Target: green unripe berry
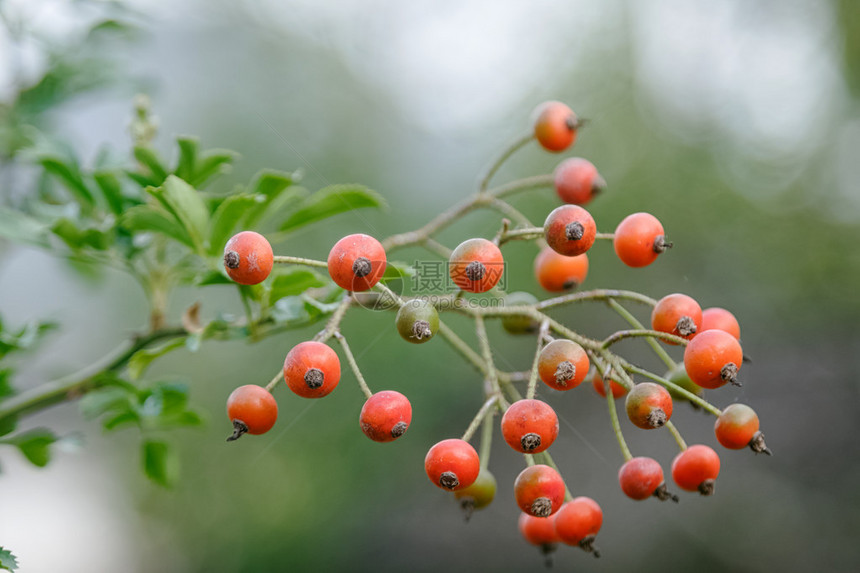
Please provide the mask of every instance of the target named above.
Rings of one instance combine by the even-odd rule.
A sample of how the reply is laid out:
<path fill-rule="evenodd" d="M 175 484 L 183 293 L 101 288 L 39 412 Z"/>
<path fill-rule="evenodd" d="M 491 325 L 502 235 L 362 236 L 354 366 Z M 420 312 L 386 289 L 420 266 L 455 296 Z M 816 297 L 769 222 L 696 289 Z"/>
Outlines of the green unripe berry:
<path fill-rule="evenodd" d="M 470 518 L 473 511 L 477 509 L 481 509 L 489 505 L 494 499 L 497 487 L 497 483 L 495 477 L 486 469 L 481 469 L 476 481 L 468 487 L 454 492 L 455 497 L 459 500 L 462 509 L 463 509 L 466 520 Z"/>
<path fill-rule="evenodd" d="M 439 319 L 437 310 L 429 301 L 422 299 L 413 299 L 406 302 L 399 310 L 396 317 L 396 326 L 400 336 L 409 342 L 419 344 L 428 341 L 435 335 L 439 328 Z"/>
<path fill-rule="evenodd" d="M 503 328 L 508 332 L 512 334 L 523 334 L 535 332 L 538 327 L 537 322 L 530 317 L 522 315 L 505 315 L 501 320 Z M 533 295 L 527 292 L 512 292 L 504 297 L 504 306 L 508 307 L 522 305 L 522 306 L 538 304 L 538 299 Z"/>

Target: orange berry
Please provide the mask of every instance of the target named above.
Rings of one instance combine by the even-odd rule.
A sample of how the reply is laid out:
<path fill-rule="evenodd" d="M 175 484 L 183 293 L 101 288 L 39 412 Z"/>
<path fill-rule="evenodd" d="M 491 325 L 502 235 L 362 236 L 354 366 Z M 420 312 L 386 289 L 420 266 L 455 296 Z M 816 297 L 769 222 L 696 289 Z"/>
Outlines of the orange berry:
<path fill-rule="evenodd" d="M 245 285 L 255 285 L 265 280 L 271 272 L 273 265 L 273 251 L 269 242 L 261 234 L 251 231 L 243 231 L 230 238 L 225 246 L 223 259 L 226 272 L 234 282 Z"/>

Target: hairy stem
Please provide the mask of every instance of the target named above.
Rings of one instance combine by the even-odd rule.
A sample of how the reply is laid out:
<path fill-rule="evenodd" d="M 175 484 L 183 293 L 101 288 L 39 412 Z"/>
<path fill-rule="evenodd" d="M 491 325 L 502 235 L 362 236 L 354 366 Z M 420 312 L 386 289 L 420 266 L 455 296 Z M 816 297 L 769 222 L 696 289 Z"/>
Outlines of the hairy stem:
<path fill-rule="evenodd" d="M 362 391 L 367 399 L 371 398 L 373 394 L 369 388 L 359 368 L 355 358 L 350 348 L 344 335 L 339 330 L 335 330 L 333 335 L 338 341 L 342 347 L 348 363 L 356 378 Z"/>
<path fill-rule="evenodd" d="M 612 298 L 606 300 L 610 306 L 632 326 L 637 329 L 645 330 L 644 326 L 629 311 Z M 676 365 L 674 361 L 653 337 L 647 337 L 646 340 L 653 350 L 669 369 L 673 369 Z M 657 305 L 655 300 L 654 305 Z"/>
<path fill-rule="evenodd" d="M 486 400 L 477 413 L 462 436 L 462 440 L 466 441 L 470 441 L 478 427 L 488 416 L 491 410 L 496 404 L 499 397 L 496 394 L 492 395 Z"/>

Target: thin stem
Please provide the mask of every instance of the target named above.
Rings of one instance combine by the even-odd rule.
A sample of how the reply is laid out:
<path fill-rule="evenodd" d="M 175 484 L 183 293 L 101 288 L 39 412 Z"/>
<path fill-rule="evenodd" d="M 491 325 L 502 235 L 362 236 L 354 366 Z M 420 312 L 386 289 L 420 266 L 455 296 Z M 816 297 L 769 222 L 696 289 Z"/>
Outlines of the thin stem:
<path fill-rule="evenodd" d="M 533 227 L 533 225 L 529 219 L 523 214 L 511 205 L 503 200 L 495 198 L 491 198 L 487 204 L 491 208 L 516 221 L 521 225 L 528 227 Z"/>
<path fill-rule="evenodd" d="M 477 336 L 482 352 L 483 361 L 486 366 L 486 375 L 494 392 L 498 395 L 499 401 L 499 405 L 506 410 L 509 406 L 502 394 L 496 369 L 493 360 L 486 329 L 482 316 L 475 316 L 475 323 Z M 509 390 L 513 387 L 509 385 Z"/>
<path fill-rule="evenodd" d="M 643 329 L 644 330 L 629 330 L 617 331 L 605 339 L 602 344 L 602 348 L 606 349 L 613 344 L 627 338 L 642 337 L 648 337 L 659 338 L 680 345 L 686 345 L 688 341 L 682 337 L 659 331 Z"/>
<path fill-rule="evenodd" d="M 284 380 L 284 373 L 282 369 L 281 369 L 264 388 L 270 393 L 272 393 L 274 389 L 280 381 Z"/>
<path fill-rule="evenodd" d="M 401 297 L 395 293 L 388 287 L 384 283 L 380 282 L 373 287 L 383 292 L 387 298 L 391 300 L 397 307 L 402 307 L 405 303 Z"/>
<path fill-rule="evenodd" d="M 545 320 L 541 323 L 537 338 L 537 345 L 531 369 L 529 373 L 529 378 L 526 395 L 526 399 L 533 399 L 535 395 L 538 377 L 538 366 L 544 339 L 547 335 L 549 330 L 549 320 Z"/>
<path fill-rule="evenodd" d="M 354 374 L 364 395 L 369 399 L 374 395 L 369 388 L 360 370 L 353 354 L 344 335 L 339 330 L 335 330 L 333 335 L 338 341 L 342 347 L 348 363 Z"/>
<path fill-rule="evenodd" d="M 492 413 L 485 416 L 483 420 L 479 453 L 480 467 L 483 471 L 487 469 L 490 457 L 493 434 L 493 428 L 494 424 L 493 415 Z"/>
<path fill-rule="evenodd" d="M 528 467 L 534 466 L 536 462 L 535 461 L 533 454 L 529 454 L 525 453 L 523 454 L 524 456 L 525 462 Z"/>
<path fill-rule="evenodd" d="M 479 193 L 485 193 L 491 179 L 508 158 L 519 149 L 526 145 L 534 138 L 534 134 L 530 131 L 520 136 L 512 142 L 501 152 L 497 158 L 493 160 L 485 170 L 483 174 L 479 179 L 478 188 Z"/>
<path fill-rule="evenodd" d="M 560 475 L 561 473 L 558 467 L 554 461 L 548 450 L 544 450 L 540 455 L 542 455 L 546 464 L 554 469 Z M 565 489 L 565 501 L 569 501 L 573 499 L 573 497 L 565 482 L 563 481 Z"/>
<path fill-rule="evenodd" d="M 691 402 L 701 407 L 710 413 L 718 417 L 723 413 L 716 407 L 706 400 L 665 378 L 644 369 L 628 363 L 625 361 L 621 361 L 622 367 L 631 372 L 648 378 L 675 392 Z"/>
<path fill-rule="evenodd" d="M 665 426 L 669 431 L 672 435 L 677 443 L 681 451 L 687 450 L 687 445 L 680 433 L 675 426 L 671 421 L 666 421 Z"/>
<path fill-rule="evenodd" d="M 470 441 L 478 427 L 488 415 L 490 411 L 495 405 L 498 399 L 498 395 L 492 395 L 486 400 L 477 413 L 462 436 L 462 440 L 466 441 Z"/>
<path fill-rule="evenodd" d="M 353 299 L 348 292 L 343 298 L 327 323 L 325 328 L 312 339 L 319 342 L 324 342 L 333 336 L 338 329 L 343 318 Z"/>
<path fill-rule="evenodd" d="M 487 370 L 486 365 L 479 355 L 454 332 L 444 323 L 440 320 L 439 327 L 439 333 L 454 349 L 458 351 L 483 374 L 487 376 Z"/>
<path fill-rule="evenodd" d="M 614 240 L 614 233 L 596 233 L 595 238 L 595 240 Z"/>
<path fill-rule="evenodd" d="M 607 301 L 610 307 L 611 307 L 630 324 L 635 328 L 644 330 L 644 326 L 625 308 L 612 298 L 609 298 Z M 676 365 L 674 361 L 652 336 L 645 339 L 653 350 L 669 369 L 673 369 Z"/>
<path fill-rule="evenodd" d="M 587 301 L 608 301 L 614 299 L 624 299 L 642 303 L 654 307 L 657 301 L 651 298 L 634 291 L 619 290 L 611 289 L 594 289 L 596 290 L 578 292 L 547 299 L 536 304 L 535 308 L 542 311 L 552 307 L 560 306 L 571 303 Z"/>
<path fill-rule="evenodd" d="M 73 374 L 40 385 L 28 391 L 18 394 L 0 402 L 0 421 L 15 417 L 20 417 L 62 402 L 76 399 L 88 392 L 110 384 L 114 380 L 105 374 L 118 371 L 124 367 L 135 353 L 161 340 L 184 336 L 188 333 L 182 328 L 167 328 L 141 336 L 135 336 L 125 342 L 121 346 L 93 364 Z"/>
<path fill-rule="evenodd" d="M 543 174 L 529 177 L 513 181 L 493 188 L 488 191 L 488 194 L 498 197 L 504 197 L 522 191 L 545 187 L 554 185 L 555 178 L 553 174 Z"/>
<path fill-rule="evenodd" d="M 452 250 L 430 237 L 426 237 L 420 244 L 429 251 L 434 253 L 445 259 L 450 259 L 452 252 Z"/>
<path fill-rule="evenodd" d="M 507 230 L 500 235 L 498 243 L 500 245 L 513 240 L 531 240 L 541 238 L 544 236 L 544 229 L 541 227 L 528 227 L 526 228 L 522 228 L 511 230 Z"/>
<path fill-rule="evenodd" d="M 614 397 L 609 384 L 609 368 L 605 366 L 599 361 L 595 359 L 595 366 L 600 372 L 603 379 L 607 405 L 612 427 L 625 461 L 629 461 L 633 457 L 623 436 L 618 416 Z M 607 363 L 609 362 L 607 356 Z"/>
<path fill-rule="evenodd" d="M 316 267 L 327 268 L 328 262 L 311 259 L 291 256 L 283 256 L 277 255 L 273 257 L 273 262 L 279 264 L 293 264 Z"/>

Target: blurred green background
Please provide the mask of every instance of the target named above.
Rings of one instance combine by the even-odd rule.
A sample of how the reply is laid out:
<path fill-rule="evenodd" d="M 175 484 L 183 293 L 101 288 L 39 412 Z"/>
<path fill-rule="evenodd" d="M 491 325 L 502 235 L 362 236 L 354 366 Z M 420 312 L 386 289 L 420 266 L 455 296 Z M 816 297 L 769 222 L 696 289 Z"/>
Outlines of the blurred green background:
<path fill-rule="evenodd" d="M 89 159 L 105 144 L 124 154 L 133 94 L 147 91 L 162 125 L 155 146 L 170 155 L 175 134 L 198 134 L 204 146 L 235 149 L 243 155 L 229 179 L 242 183 L 260 168 L 304 169 L 307 188 L 357 181 L 381 192 L 391 204 L 388 212 L 350 212 L 275 246 L 276 253 L 323 258 L 339 236 L 360 231 L 380 237 L 417 227 L 473 190 L 480 169 L 510 140 L 528 128 L 531 109 L 548 98 L 565 101 L 590 122 L 573 149 L 559 157 L 529 145 L 500 170 L 498 181 L 551 171 L 564 156 L 580 155 L 596 163 L 609 189 L 589 207 L 601 231 L 609 232 L 630 211 L 651 211 L 662 221 L 676 247 L 648 269 L 626 269 L 605 242 L 593 248 L 587 288 L 627 288 L 653 296 L 684 291 L 705 306 L 724 306 L 739 316 L 745 353 L 753 359 L 742 371 L 743 386 L 708 393 L 716 405 L 744 401 L 757 411 L 774 458 L 719 449 L 723 465 L 714 498 L 684 495 L 680 505 L 630 501 L 620 493 L 615 475 L 622 461 L 601 399 L 585 386 L 567 394 L 538 390 L 562 418 L 561 435 L 551 451 L 574 494 L 595 497 L 605 510 L 600 561 L 567 547 L 555 554 L 556 570 L 847 571 L 858 570 L 860 385 L 860 2 L 840 1 L 741 2 L 658 1 L 478 2 L 138 0 L 124 14 L 141 29 L 132 42 L 115 42 L 104 55 L 115 63 L 105 88 L 72 99 L 45 118 L 47 129 Z M 236 385 L 268 382 L 290 347 L 319 330 L 295 331 L 255 345 L 209 342 L 196 354 L 179 351 L 154 364 L 153 372 L 189 378 L 192 398 L 208 415 L 208 425 L 171 436 L 182 452 L 182 479 L 174 491 L 161 490 L 141 476 L 134 435 L 103 435 L 68 403 L 25 421 L 84 436 L 84 448 L 61 454 L 44 470 L 32 469 L 11 449 L 0 450 L 0 543 L 16 552 L 24 571 L 520 571 L 541 569 L 542 557 L 519 537 L 511 486 L 524 461 L 498 439 L 489 465 L 499 482 L 497 501 L 465 523 L 453 499 L 427 482 L 421 462 L 431 443 L 461 434 L 482 402 L 482 379 L 442 341 L 413 347 L 396 336 L 392 315 L 360 309 L 349 314 L 343 327 L 372 390 L 395 389 L 410 397 L 415 415 L 407 437 L 387 445 L 372 443 L 357 428 L 362 395 L 349 372 L 331 397 L 310 403 L 279 389 L 280 421 L 269 435 L 226 446 L 225 398 Z M 57 319 L 64 328 L 19 366 L 18 388 L 27 388 L 88 365 L 146 322 L 145 298 L 127 277 L 117 274 L 90 281 L 59 259 L 5 241 L 0 258 L 0 311 L 9 324 L 35 317 Z M 3 1 L 4 7 L 46 38 L 67 41 L 108 3 Z M 9 99 L 43 66 L 39 44 L 20 49 L 0 36 L 0 99 Z M 512 337 L 491 322 L 491 341 L 501 368 L 526 369 L 530 363 L 534 340 Z M 601 337 L 623 325 L 607 308 L 575 307 L 558 314 L 571 328 Z M 517 242 L 506 247 L 509 289 L 540 293 L 530 269 L 537 247 Z M 644 433 L 621 421 L 634 453 L 656 457 L 667 471 L 676 447 L 666 432 Z M 715 444 L 712 417 L 679 404 L 674 419 L 689 443 Z M 439 236 L 447 245 L 496 232 L 496 215 L 473 214 Z M 513 203 L 538 224 L 558 202 L 551 189 L 517 195 Z M 242 309 L 234 288 L 224 287 L 202 301 L 205 316 Z M 202 294 L 188 287 L 171 300 L 173 320 Z M 640 341 L 619 346 L 629 357 L 660 370 Z M 450 324 L 471 342 L 467 322 L 451 316 Z M 405 250 L 395 258 L 411 262 L 427 255 Z M 6 197 L 29 192 L 22 186 L 0 190 Z"/>

